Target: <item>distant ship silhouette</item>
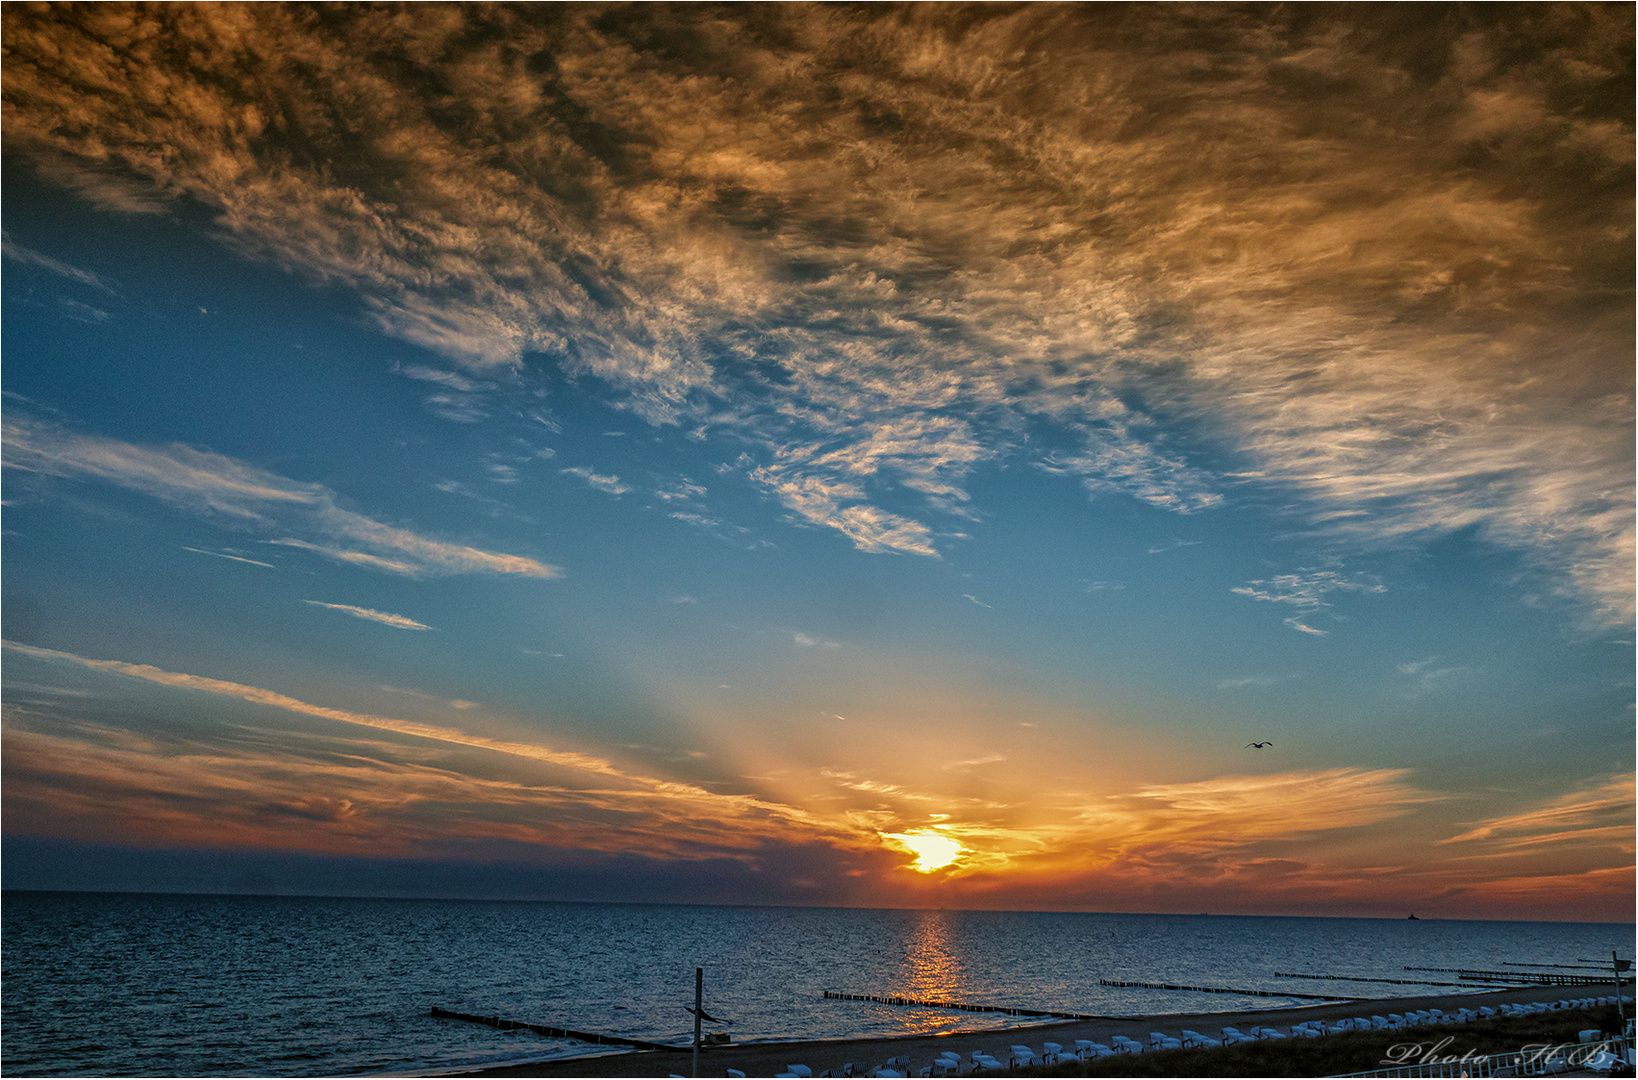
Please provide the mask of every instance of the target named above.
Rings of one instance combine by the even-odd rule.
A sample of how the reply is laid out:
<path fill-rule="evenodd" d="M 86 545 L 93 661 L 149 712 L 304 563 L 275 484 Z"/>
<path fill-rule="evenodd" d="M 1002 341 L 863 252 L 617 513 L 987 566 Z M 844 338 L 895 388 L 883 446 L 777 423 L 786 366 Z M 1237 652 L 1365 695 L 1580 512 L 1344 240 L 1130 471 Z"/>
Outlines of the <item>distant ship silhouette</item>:
<path fill-rule="evenodd" d="M 1407 919 L 1410 920 L 1418 920 L 1418 917 L 1413 913 L 1409 915 L 1408 914 Z"/>

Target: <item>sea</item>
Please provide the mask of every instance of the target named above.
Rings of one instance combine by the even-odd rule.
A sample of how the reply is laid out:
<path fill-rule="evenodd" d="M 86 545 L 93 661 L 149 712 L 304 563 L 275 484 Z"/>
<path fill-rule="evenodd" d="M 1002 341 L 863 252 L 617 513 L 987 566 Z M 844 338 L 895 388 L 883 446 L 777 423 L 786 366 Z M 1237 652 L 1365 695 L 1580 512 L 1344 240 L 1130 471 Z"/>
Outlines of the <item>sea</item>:
<path fill-rule="evenodd" d="M 0 1071 L 9 1076 L 256 1076 L 437 1075 L 481 1066 L 597 1053 L 589 1044 L 437 1017 L 432 1008 L 681 1045 L 692 1040 L 695 969 L 703 969 L 704 1010 L 735 1043 L 946 1032 L 1041 1023 L 1035 1018 L 824 997 L 825 992 L 1115 1016 L 1260 1008 L 1309 1002 L 1305 995 L 1391 997 L 1445 992 L 1460 981 L 1456 968 L 1590 974 L 1578 967 L 1633 954 L 1632 924 L 949 911 L 30 892 L 6 891 L 0 899 Z M 1179 984 L 1234 993 L 1107 986 L 1099 981 Z"/>

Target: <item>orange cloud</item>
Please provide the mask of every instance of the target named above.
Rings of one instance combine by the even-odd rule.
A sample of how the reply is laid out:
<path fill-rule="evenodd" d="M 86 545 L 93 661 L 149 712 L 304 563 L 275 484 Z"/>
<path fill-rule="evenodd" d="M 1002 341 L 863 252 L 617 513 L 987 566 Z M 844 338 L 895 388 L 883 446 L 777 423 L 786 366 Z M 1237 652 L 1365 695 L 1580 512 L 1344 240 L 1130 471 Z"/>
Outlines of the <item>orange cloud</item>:
<path fill-rule="evenodd" d="M 228 811 L 230 807 L 300 806 L 319 793 L 345 796 L 355 812 L 328 824 L 360 828 L 386 814 L 394 829 L 371 834 L 425 839 L 440 834 L 500 836 L 557 846 L 695 857 L 701 852 L 743 852 L 770 841 L 829 843 L 841 849 L 876 848 L 875 836 L 795 807 L 743 794 L 727 794 L 626 770 L 603 758 L 409 721 L 319 706 L 258 687 L 5 642 L 7 651 L 177 689 L 214 695 L 434 744 L 422 752 L 396 743 L 359 743 L 374 750 L 360 759 L 312 764 L 307 753 L 182 752 L 173 747 L 133 745 L 134 733 L 101 730 L 94 740 L 30 732 L 15 709 L 7 732 L 9 826 L 53 814 L 108 819 L 110 806 L 125 805 L 127 826 L 185 838 L 276 845 L 291 842 L 291 832 L 255 820 L 262 810 Z M 449 761 L 451 748 L 474 749 L 521 759 L 547 770 L 533 782 L 487 780 L 467 774 Z M 345 828 L 324 834 L 351 847 Z"/>
<path fill-rule="evenodd" d="M 1631 851 L 1634 834 L 1635 806 L 1638 802 L 1634 773 L 1613 778 L 1589 790 L 1566 793 L 1529 810 L 1473 823 L 1468 831 L 1441 841 L 1446 844 L 1488 841 L 1504 849 L 1582 841 L 1626 841 L 1626 850 Z"/>
<path fill-rule="evenodd" d="M 1546 903 L 1551 879 L 1574 910 L 1604 911 L 1623 894 L 1608 855 L 1629 845 L 1632 777 L 1615 778 L 1527 810 L 1486 820 L 1445 841 L 1419 840 L 1430 828 L 1387 828 L 1400 818 L 1443 804 L 1448 797 L 1413 786 L 1404 769 L 1331 768 L 1119 787 L 1090 798 L 1046 783 L 1033 754 L 973 754 L 955 738 L 936 762 L 893 753 L 880 761 L 885 780 L 839 770 L 791 770 L 813 781 L 784 784 L 780 795 L 727 793 L 634 770 L 602 757 L 311 703 L 259 687 L 7 642 L 11 655 L 337 723 L 335 735 L 218 723 L 199 730 L 158 726 L 143 731 L 75 717 L 96 699 L 66 696 L 59 712 L 8 704 L 4 727 L 5 813 L 10 832 L 139 843 L 432 858 L 458 844 L 514 844 L 542 851 L 620 853 L 666 862 L 728 857 L 753 867 L 784 867 L 824 895 L 848 895 L 855 902 L 1112 909 L 1288 910 L 1389 913 L 1412 904 L 1430 912 L 1496 914 Z M 1444 852 L 1454 843 L 1497 846 L 1518 860 L 1505 877 Z M 987 774 L 985 795 L 951 793 L 974 769 Z M 910 841 L 930 835 L 944 842 L 932 861 Z"/>

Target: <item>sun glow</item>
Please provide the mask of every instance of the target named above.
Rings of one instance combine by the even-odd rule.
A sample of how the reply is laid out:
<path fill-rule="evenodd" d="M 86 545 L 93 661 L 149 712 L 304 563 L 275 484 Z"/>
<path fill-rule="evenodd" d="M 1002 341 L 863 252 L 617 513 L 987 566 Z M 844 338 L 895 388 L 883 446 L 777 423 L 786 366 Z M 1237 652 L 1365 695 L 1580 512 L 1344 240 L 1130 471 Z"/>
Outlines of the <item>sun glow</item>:
<path fill-rule="evenodd" d="M 922 829 L 900 834 L 884 834 L 884 838 L 893 841 L 917 857 L 911 868 L 920 873 L 930 873 L 950 865 L 965 852 L 965 848 L 956 840 L 933 829 Z"/>

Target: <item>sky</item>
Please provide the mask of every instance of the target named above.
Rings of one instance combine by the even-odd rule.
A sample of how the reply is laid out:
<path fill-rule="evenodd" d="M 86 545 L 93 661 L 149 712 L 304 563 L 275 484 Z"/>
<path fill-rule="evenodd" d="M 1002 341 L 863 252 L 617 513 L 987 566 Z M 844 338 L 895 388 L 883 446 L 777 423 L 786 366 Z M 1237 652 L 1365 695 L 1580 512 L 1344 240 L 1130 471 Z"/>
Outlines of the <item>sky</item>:
<path fill-rule="evenodd" d="M 3 801 L 5 887 L 859 906 L 1626 921 L 1634 909 L 1634 13 L 1631 5 L 127 5 L 6 5 L 3 20 Z"/>

